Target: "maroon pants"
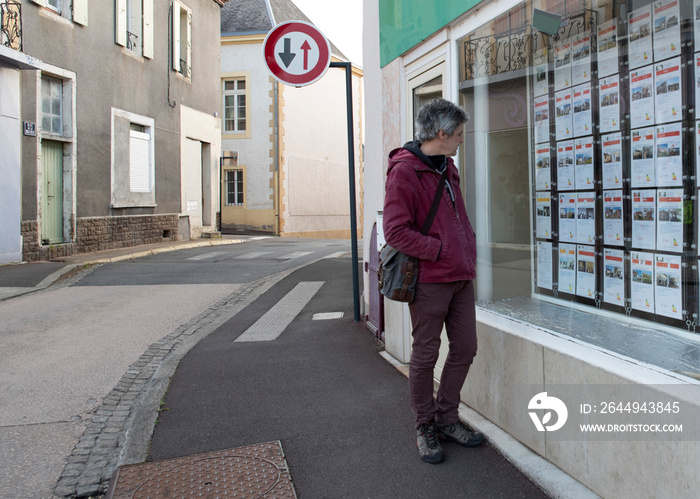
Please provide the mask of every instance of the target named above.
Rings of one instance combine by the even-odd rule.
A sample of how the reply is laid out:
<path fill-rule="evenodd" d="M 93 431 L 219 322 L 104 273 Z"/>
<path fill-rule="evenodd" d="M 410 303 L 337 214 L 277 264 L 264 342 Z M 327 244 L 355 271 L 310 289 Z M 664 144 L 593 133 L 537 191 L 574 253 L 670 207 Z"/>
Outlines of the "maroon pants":
<path fill-rule="evenodd" d="M 458 411 L 461 390 L 477 349 L 474 291 L 472 281 L 459 281 L 447 283 L 418 283 L 414 300 L 409 306 L 413 328 L 412 332 L 413 338 L 409 375 L 411 407 L 416 423 L 416 428 L 432 419 L 439 423 L 448 424 L 459 420 Z M 449 351 L 444 365 L 436 400 L 433 396 L 434 389 L 433 382 L 435 365 L 438 358 L 443 324 L 445 325 L 449 344 Z"/>

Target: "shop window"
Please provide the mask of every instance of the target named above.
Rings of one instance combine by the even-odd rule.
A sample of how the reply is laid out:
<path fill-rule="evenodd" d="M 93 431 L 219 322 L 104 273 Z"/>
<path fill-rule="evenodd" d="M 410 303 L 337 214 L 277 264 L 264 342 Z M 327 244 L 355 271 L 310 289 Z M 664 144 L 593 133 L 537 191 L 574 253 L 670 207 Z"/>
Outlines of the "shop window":
<path fill-rule="evenodd" d="M 476 292 L 479 305 L 512 315 L 532 312 L 529 304 L 547 302 L 589 312 L 652 323 L 656 326 L 695 331 L 700 311 L 700 238 L 696 219 L 700 173 L 700 114 L 697 110 L 700 100 L 700 15 L 695 16 L 700 2 L 633 2 L 549 0 L 521 4 L 526 17 L 535 6 L 564 16 L 558 36 L 546 36 L 515 20 L 517 8 L 460 40 L 460 101 L 473 118 L 466 126 L 463 163 L 468 167 L 466 200 L 480 242 Z M 494 59 L 506 48 L 521 47 L 517 57 Z"/>

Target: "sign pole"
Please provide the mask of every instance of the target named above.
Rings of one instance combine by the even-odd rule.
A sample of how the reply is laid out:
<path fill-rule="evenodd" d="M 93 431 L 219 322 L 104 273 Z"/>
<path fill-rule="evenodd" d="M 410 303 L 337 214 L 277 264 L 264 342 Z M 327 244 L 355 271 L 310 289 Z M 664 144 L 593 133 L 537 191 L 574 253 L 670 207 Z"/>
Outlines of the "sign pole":
<path fill-rule="evenodd" d="M 354 321 L 359 323 L 360 319 L 359 286 L 359 281 L 358 268 L 359 264 L 358 251 L 356 208 L 355 172 L 354 151 L 354 143 L 352 93 L 352 67 L 350 62 L 331 62 L 329 67 L 336 68 L 344 68 L 346 75 L 346 98 L 347 128 L 349 175 L 350 213 L 351 240 L 352 254 Z"/>

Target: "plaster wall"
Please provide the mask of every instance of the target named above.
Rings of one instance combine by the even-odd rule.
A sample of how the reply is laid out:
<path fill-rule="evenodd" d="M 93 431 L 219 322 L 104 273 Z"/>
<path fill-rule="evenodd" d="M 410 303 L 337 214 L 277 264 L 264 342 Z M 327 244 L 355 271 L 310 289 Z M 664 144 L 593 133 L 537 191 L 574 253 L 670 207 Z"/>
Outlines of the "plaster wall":
<path fill-rule="evenodd" d="M 219 6 L 212 0 L 191 0 L 184 2 L 193 11 L 192 78 L 187 79 L 169 69 L 169 19 L 170 1 L 154 0 L 154 59 L 138 57 L 115 42 L 115 21 L 113 1 L 107 9 L 90 8 L 88 26 L 75 24 L 30 1 L 23 4 L 23 27 L 24 51 L 50 65 L 76 73 L 77 89 L 76 116 L 78 133 L 77 150 L 77 217 L 87 217 L 148 213 L 170 213 L 180 211 L 180 106 L 185 105 L 211 115 L 219 109 L 220 92 L 218 78 L 210 77 L 219 73 Z M 155 123 L 155 180 L 156 206 L 143 209 L 117 210 L 111 208 L 110 149 L 111 107 L 153 119 Z M 38 88 L 30 81 L 33 75 L 23 75 L 22 118 L 36 123 Z M 23 144 L 24 161 L 36 157 L 40 148 L 38 139 L 24 139 Z M 36 181 L 23 184 L 23 200 L 36 200 Z M 24 220 L 36 218 L 37 206 L 25 206 L 29 201 L 25 201 Z M 23 168 L 23 175 L 36 176 L 36 165 Z"/>
<path fill-rule="evenodd" d="M 618 498 L 695 497 L 697 493 L 697 465 L 700 460 L 700 446 L 697 441 L 647 441 L 643 434 L 628 441 L 600 440 L 595 433 L 583 440 L 560 441 L 536 430 L 527 413 L 529 395 L 518 391 L 517 386 L 534 385 L 552 394 L 565 385 L 586 385 L 588 401 L 595 400 L 597 387 L 611 385 L 632 385 L 639 400 L 659 400 L 660 392 L 681 397 L 681 410 L 691 417 L 700 411 L 700 384 L 664 369 L 642 364 L 634 360 L 551 331 L 533 327 L 481 309 L 477 309 L 479 350 L 462 392 L 462 400 L 472 408 L 601 496 Z M 569 411 L 576 411 L 577 407 L 569 407 Z"/>
<path fill-rule="evenodd" d="M 272 141 L 273 99 L 270 95 L 274 87 L 270 74 L 263 63 L 262 40 L 258 43 L 243 43 L 221 44 L 221 67 L 222 79 L 228 76 L 248 76 L 250 113 L 247 119 L 248 134 L 233 134 L 224 132 L 222 139 L 222 151 L 237 151 L 239 155 L 238 165 L 245 169 L 246 187 L 244 203 L 244 210 L 270 210 L 274 208 L 273 170 Z M 251 215 L 251 220 L 255 220 L 257 216 Z M 223 100 L 221 106 L 223 114 Z"/>
<path fill-rule="evenodd" d="M 2 151 L 2 161 L 0 161 L 0 211 L 0 264 L 22 261 L 21 221 L 21 174 L 20 167 L 21 163 L 20 148 L 21 131 L 20 112 L 20 83 L 19 70 L 0 65 L 0 151 Z"/>
<path fill-rule="evenodd" d="M 339 68 L 330 68 L 324 76 L 314 84 L 299 88 L 284 86 L 284 129 L 282 153 L 283 168 L 281 217 L 283 221 L 282 230 L 285 235 L 300 233 L 316 233 L 318 238 L 327 232 L 330 237 L 350 228 L 348 153 L 345 71 Z M 361 161 L 360 78 L 353 74 L 352 81 L 354 127 L 353 132 L 354 149 L 356 206 L 361 208 L 362 165 Z M 358 216 L 358 226 L 362 223 Z"/>

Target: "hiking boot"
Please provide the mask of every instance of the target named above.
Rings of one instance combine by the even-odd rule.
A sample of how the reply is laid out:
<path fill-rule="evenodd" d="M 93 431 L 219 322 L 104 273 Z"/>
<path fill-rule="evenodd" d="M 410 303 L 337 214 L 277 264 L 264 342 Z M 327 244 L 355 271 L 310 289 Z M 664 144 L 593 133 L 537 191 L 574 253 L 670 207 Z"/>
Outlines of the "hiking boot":
<path fill-rule="evenodd" d="M 468 447 L 476 446 L 482 443 L 485 439 L 483 434 L 479 432 L 473 432 L 460 421 L 448 424 L 436 424 L 439 438 L 444 440 L 457 442 L 459 444 Z"/>
<path fill-rule="evenodd" d="M 417 447 L 422 460 L 427 463 L 434 464 L 442 462 L 443 458 L 442 448 L 438 440 L 438 432 L 434 421 L 431 421 L 420 426 L 417 430 Z"/>

